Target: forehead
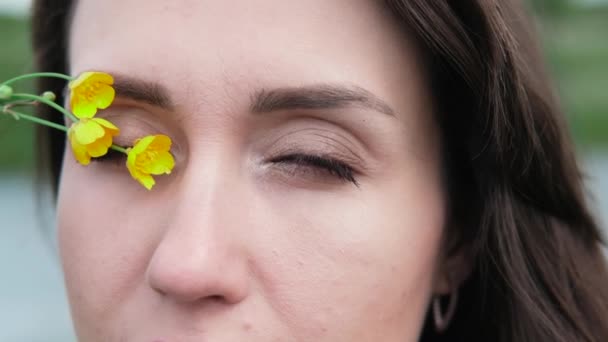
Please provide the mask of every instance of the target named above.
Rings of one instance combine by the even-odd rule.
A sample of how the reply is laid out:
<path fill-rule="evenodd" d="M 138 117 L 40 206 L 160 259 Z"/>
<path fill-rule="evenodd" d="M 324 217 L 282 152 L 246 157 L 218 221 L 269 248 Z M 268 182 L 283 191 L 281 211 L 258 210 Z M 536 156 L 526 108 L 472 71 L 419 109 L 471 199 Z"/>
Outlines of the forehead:
<path fill-rule="evenodd" d="M 362 86 L 373 92 L 389 97 L 399 89 L 398 98 L 414 91 L 420 73 L 413 46 L 387 11 L 375 0 L 219 0 L 213 1 L 195 0 L 152 1 L 148 0 L 79 0 L 70 35 L 71 74 L 92 69 L 124 73 L 138 77 L 160 79 L 171 89 L 183 88 L 186 83 L 191 91 L 200 91 L 202 87 L 216 88 L 219 81 L 225 86 L 250 88 L 260 83 L 264 86 L 298 86 L 309 83 L 344 83 Z"/>

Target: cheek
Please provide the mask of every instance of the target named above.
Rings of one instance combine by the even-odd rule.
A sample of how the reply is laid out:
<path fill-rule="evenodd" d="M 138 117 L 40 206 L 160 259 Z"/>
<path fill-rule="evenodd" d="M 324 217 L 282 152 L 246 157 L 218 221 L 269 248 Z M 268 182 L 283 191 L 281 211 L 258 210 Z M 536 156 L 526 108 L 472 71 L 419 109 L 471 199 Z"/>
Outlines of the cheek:
<path fill-rule="evenodd" d="M 276 238 L 262 262 L 266 267 L 260 270 L 276 310 L 296 326 L 294 331 L 305 331 L 308 338 L 315 336 L 329 340 L 380 340 L 391 341 L 393 337 L 403 342 L 403 336 L 411 336 L 411 340 L 415 340 L 421 326 L 431 294 L 433 278 L 444 223 L 442 201 L 438 191 L 414 187 L 404 191 L 396 191 L 386 188 L 362 192 L 361 196 L 354 195 L 351 199 L 324 197 L 317 194 L 292 195 L 286 203 L 284 194 L 279 194 L 264 211 L 272 216 L 263 219 L 285 227 L 287 232 Z"/>
<path fill-rule="evenodd" d="M 144 201 L 138 203 L 139 189 L 135 186 L 123 184 L 121 177 L 113 176 L 96 169 L 98 166 L 92 164 L 86 167 L 77 164 L 72 160 L 66 160 L 63 167 L 57 210 L 58 237 L 61 257 L 69 297 L 75 322 L 102 322 L 108 319 L 127 298 L 128 294 L 139 284 L 144 273 L 154 237 L 153 230 L 148 230 L 148 234 L 142 234 L 143 230 L 154 227 L 152 221 L 159 222 L 159 217 L 151 218 L 144 214 L 148 211 L 138 210 L 139 205 L 150 205 Z"/>

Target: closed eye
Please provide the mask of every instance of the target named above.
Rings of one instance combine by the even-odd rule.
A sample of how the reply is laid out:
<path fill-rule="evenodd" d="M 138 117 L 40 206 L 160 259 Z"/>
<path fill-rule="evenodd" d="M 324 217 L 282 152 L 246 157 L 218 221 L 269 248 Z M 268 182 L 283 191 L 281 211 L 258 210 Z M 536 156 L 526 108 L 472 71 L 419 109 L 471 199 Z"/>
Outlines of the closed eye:
<path fill-rule="evenodd" d="M 327 173 L 328 174 L 341 180 L 350 182 L 357 186 L 359 185 L 355 177 L 355 171 L 351 166 L 346 163 L 334 158 L 324 156 L 299 153 L 294 153 L 281 156 L 271 159 L 270 162 L 276 164 L 290 164 L 306 168 L 313 168 Z"/>
<path fill-rule="evenodd" d="M 95 158 L 91 158 L 91 161 L 96 162 L 107 163 L 113 166 L 124 166 L 124 165 L 126 161 L 126 156 L 124 153 L 116 151 L 112 149 L 109 149 L 107 153 L 104 155 L 100 157 Z"/>

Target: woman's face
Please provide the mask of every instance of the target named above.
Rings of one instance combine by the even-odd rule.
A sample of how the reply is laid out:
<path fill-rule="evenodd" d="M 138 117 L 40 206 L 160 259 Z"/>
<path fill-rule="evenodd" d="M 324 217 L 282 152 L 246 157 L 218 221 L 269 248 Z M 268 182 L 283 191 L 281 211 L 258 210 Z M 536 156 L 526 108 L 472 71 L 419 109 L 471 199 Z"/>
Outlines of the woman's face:
<path fill-rule="evenodd" d="M 168 134 L 173 140 L 176 166 L 172 174 L 158 177 L 156 186 L 149 192 L 130 177 L 122 159 L 95 161 L 83 168 L 66 149 L 58 206 L 59 239 L 68 292 L 77 333 L 81 341 L 173 342 L 178 341 L 417 341 L 432 295 L 447 291 L 445 261 L 442 257 L 445 197 L 440 170 L 439 143 L 421 60 L 411 38 L 399 28 L 393 17 L 374 0 L 318 0 L 212 1 L 80 0 L 74 15 L 69 53 L 72 75 L 91 69 L 115 74 L 117 95 L 114 105 L 97 115 L 109 119 L 122 129 L 114 143 L 130 146 L 135 138 L 154 133 Z"/>

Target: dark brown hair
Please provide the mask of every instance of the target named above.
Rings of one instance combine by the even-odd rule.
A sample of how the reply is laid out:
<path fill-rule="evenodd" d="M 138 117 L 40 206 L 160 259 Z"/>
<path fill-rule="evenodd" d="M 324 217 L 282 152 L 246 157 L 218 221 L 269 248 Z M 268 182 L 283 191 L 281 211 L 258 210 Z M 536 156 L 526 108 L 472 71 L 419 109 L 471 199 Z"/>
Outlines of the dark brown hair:
<path fill-rule="evenodd" d="M 533 39 L 527 28 L 522 6 L 517 0 L 434 0 L 386 0 L 385 4 L 409 33 L 415 36 L 428 60 L 428 66 L 444 148 L 445 167 L 448 179 L 451 227 L 459 227 L 450 234 L 458 237 L 459 246 L 469 248 L 474 259 L 473 271 L 460 289 L 460 302 L 453 322 L 445 333 L 436 335 L 428 319 L 421 341 L 523 341 L 608 342 L 608 272 L 602 253 L 600 232 L 586 205 L 582 179 L 560 111 L 553 96 Z M 69 21 L 72 1 L 66 0 L 35 0 L 33 15 L 33 42 L 38 68 L 43 71 L 66 72 Z M 52 184 L 57 188 L 65 140 L 64 134 L 41 128 L 39 144 L 42 170 L 49 172 Z M 61 95 L 66 83 L 56 79 L 42 79 L 39 84 L 40 90 L 51 90 Z M 40 115 L 49 120 L 57 120 L 42 107 Z"/>

